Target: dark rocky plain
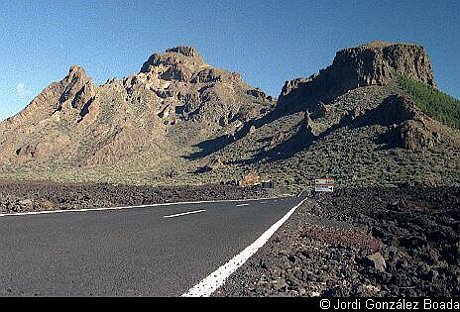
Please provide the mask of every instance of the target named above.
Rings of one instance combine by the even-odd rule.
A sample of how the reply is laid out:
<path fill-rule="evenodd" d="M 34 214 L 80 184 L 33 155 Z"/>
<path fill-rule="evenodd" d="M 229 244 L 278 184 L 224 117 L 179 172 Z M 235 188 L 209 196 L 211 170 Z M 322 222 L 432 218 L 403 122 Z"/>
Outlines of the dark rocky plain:
<path fill-rule="evenodd" d="M 460 188 L 393 187 L 387 188 L 341 189 L 334 193 L 308 199 L 259 252 L 231 277 L 227 283 L 216 292 L 215 296 L 412 296 L 460 296 Z"/>
<path fill-rule="evenodd" d="M 402 186 L 387 188 L 342 188 L 331 194 L 311 195 L 307 200 L 263 247 L 216 292 L 216 296 L 460 296 L 460 187 L 449 187 Z M 270 196 L 266 190 L 258 187 L 243 188 L 226 185 L 213 185 L 173 187 L 134 186 L 103 184 L 61 184 L 50 182 L 22 182 L 0 181 L 0 213 L 9 213 L 46 210 L 94 208 L 174 202 L 223 199 L 245 199 Z"/>
<path fill-rule="evenodd" d="M 185 201 L 194 201 L 228 199 L 244 199 L 264 197 L 269 195 L 266 190 L 258 187 L 240 188 L 235 186 L 217 185 L 162 187 L 117 185 L 107 184 L 83 184 L 79 183 L 69 184 L 60 184 L 52 182 L 22 182 L 0 181 L 0 213 L 12 213 L 51 210 L 62 210 L 96 208 L 167 203 Z"/>

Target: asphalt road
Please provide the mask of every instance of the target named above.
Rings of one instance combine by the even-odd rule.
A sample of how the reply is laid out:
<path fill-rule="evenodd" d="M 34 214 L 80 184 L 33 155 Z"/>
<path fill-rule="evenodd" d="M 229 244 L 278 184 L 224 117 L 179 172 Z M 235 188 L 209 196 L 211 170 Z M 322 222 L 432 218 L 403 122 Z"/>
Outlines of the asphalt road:
<path fill-rule="evenodd" d="M 271 226 L 280 219 L 294 206 L 300 202 L 301 198 L 288 198 L 251 201 L 186 204 L 117 210 L 74 212 L 0 217 L 0 296 L 180 296 L 252 243 Z"/>

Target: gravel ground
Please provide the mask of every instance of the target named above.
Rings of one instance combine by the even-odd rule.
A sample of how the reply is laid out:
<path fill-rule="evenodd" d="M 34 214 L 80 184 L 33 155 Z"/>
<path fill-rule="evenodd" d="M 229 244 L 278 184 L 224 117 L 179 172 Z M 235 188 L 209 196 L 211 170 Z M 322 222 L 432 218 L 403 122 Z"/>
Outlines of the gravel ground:
<path fill-rule="evenodd" d="M 112 207 L 130 205 L 138 205 L 184 201 L 193 201 L 227 199 L 244 199 L 264 197 L 270 195 L 267 190 L 258 187 L 244 188 L 222 185 L 211 185 L 183 187 L 164 187 L 158 188 L 146 186 L 116 186 L 108 184 L 64 184 L 37 182 L 18 182 L 0 181 L 0 213 L 8 213 L 49 210 L 58 210 Z"/>
<path fill-rule="evenodd" d="M 331 194 L 309 199 L 283 226 L 262 249 L 228 280 L 214 295 L 221 296 L 460 296 L 460 188 L 437 188 L 405 187 L 392 188 L 343 189 Z"/>

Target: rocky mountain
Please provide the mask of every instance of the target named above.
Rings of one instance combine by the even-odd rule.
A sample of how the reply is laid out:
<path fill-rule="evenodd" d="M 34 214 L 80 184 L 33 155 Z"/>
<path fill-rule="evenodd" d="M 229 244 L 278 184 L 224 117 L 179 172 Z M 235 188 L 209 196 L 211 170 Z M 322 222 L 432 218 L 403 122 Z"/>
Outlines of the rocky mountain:
<path fill-rule="evenodd" d="M 0 159 L 3 167 L 13 164 L 21 164 L 32 160 L 41 159 L 48 160 L 59 155 L 64 149 L 69 147 L 71 143 L 70 137 L 62 131 L 48 131 L 47 126 L 59 124 L 63 125 L 78 123 L 88 112 L 90 106 L 94 100 L 96 93 L 96 87 L 83 69 L 77 66 L 72 66 L 67 76 L 59 82 L 52 83 L 46 88 L 22 111 L 17 115 L 8 119 L 0 124 L 0 144 L 1 150 Z"/>
<path fill-rule="evenodd" d="M 125 160 L 130 167 L 136 157 L 144 164 L 156 164 L 160 160 L 178 156 L 183 149 L 219 133 L 232 133 L 250 119 L 268 112 L 274 101 L 259 90 L 246 85 L 239 74 L 225 71 L 208 65 L 193 47 L 176 47 L 165 52 L 153 54 L 143 65 L 139 73 L 120 80 L 113 79 L 97 87 L 81 67 L 72 66 L 64 79 L 47 87 L 18 115 L 8 119 L 0 124 L 0 159 L 3 171 L 21 168 L 76 167 L 89 167 L 103 165 L 117 165 Z"/>
<path fill-rule="evenodd" d="M 330 66 L 309 77 L 286 82 L 277 101 L 259 89 L 247 85 L 240 75 L 207 64 L 197 50 L 191 47 L 177 47 L 150 56 L 137 74 L 121 79 L 111 79 L 102 85 L 95 85 L 82 68 L 73 65 L 63 81 L 51 84 L 20 113 L 0 124 L 0 163 L 3 177 L 68 181 L 99 181 L 156 184 L 197 184 L 213 182 L 228 182 L 256 172 L 264 179 L 272 179 L 288 189 L 300 189 L 311 184 L 312 178 L 328 175 L 336 178 L 339 184 L 347 185 L 364 184 L 426 183 L 430 184 L 457 183 L 460 177 L 460 136 L 458 130 L 447 125 L 445 112 L 460 111 L 460 104 L 446 95 L 438 95 L 429 57 L 423 47 L 413 44 L 373 42 L 364 45 L 339 51 Z M 426 97 L 414 96 L 421 90 L 430 94 L 429 103 L 420 103 Z"/>
<path fill-rule="evenodd" d="M 350 90 L 362 87 L 375 85 L 382 86 L 389 84 L 398 73 L 435 87 L 431 63 L 428 56 L 423 47 L 412 44 L 404 44 L 375 41 L 368 44 L 357 47 L 345 49 L 337 52 L 332 65 L 307 78 L 301 78 L 286 82 L 279 98 L 279 104 L 277 108 L 280 111 L 292 111 L 298 109 L 305 109 L 308 105 L 312 106 L 321 102 L 328 102 Z M 309 107 L 317 110 L 322 107 Z"/>
<path fill-rule="evenodd" d="M 222 179 L 240 166 L 247 166 L 264 176 L 273 178 L 290 189 L 297 189 L 310 184 L 316 176 L 334 176 L 341 185 L 392 185 L 401 183 L 446 184 L 460 183 L 460 135 L 458 129 L 447 126 L 445 112 L 450 111 L 453 119 L 460 120 L 460 102 L 443 94 L 436 89 L 430 61 L 423 47 L 412 44 L 374 42 L 354 48 L 350 48 L 338 52 L 331 66 L 308 78 L 300 78 L 286 83 L 282 90 L 276 107 L 271 113 L 256 120 L 239 135 L 239 139 L 208 155 L 228 165 L 226 174 L 221 174 Z M 415 100 L 414 91 L 420 90 L 426 92 Z M 401 83 L 401 79 L 406 79 L 412 83 Z M 418 88 L 413 90 L 408 85 L 414 85 Z"/>

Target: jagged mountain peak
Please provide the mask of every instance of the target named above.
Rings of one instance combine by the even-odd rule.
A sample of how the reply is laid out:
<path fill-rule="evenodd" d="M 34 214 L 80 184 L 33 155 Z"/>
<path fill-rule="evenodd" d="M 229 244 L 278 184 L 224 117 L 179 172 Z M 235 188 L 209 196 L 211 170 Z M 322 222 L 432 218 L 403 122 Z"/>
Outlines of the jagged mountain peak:
<path fill-rule="evenodd" d="M 69 75 L 72 74 L 79 74 L 86 75 L 86 73 L 83 67 L 79 65 L 73 64 L 75 65 L 71 65 L 69 69 Z"/>
<path fill-rule="evenodd" d="M 80 81 L 87 82 L 92 81 L 91 77 L 89 77 L 85 70 L 82 66 L 76 65 L 71 65 L 66 76 L 61 82 L 65 84 L 76 83 L 74 82 Z"/>
<path fill-rule="evenodd" d="M 141 72 L 119 80 L 113 79 L 102 85 L 96 86 L 83 68 L 73 64 L 63 79 L 48 86 L 12 122 L 0 124 L 0 130 L 7 148 L 0 149 L 0 157 L 7 165 L 34 164 L 39 166 L 51 159 L 57 163 L 66 163 L 70 158 L 74 165 L 90 165 L 115 164 L 118 160 L 129 161 L 131 157 L 146 157 L 148 153 L 168 154 L 190 149 L 193 145 L 218 136 L 232 135 L 248 121 L 266 113 L 274 103 L 265 93 L 244 83 L 240 75 L 206 64 L 196 49 L 188 46 L 177 46 L 152 55 L 143 65 Z M 16 128 L 25 130 L 34 135 L 22 134 L 18 140 L 15 132 Z M 61 137 L 66 143 L 54 145 L 54 137 Z"/>
<path fill-rule="evenodd" d="M 198 51 L 198 50 L 193 47 L 189 46 L 176 46 L 178 47 L 171 48 L 166 50 L 166 53 L 178 53 L 188 57 L 199 58 L 201 58 L 201 56 Z"/>
<path fill-rule="evenodd" d="M 341 50 L 337 52 L 332 64 L 318 73 L 307 78 L 301 78 L 286 82 L 280 95 L 277 109 L 281 111 L 302 110 L 302 106 L 314 104 L 321 102 L 328 102 L 350 90 L 360 87 L 376 85 L 383 86 L 390 83 L 396 75 L 402 75 L 435 87 L 435 82 L 430 60 L 424 48 L 421 45 L 380 41 L 374 41 L 366 44 Z"/>
<path fill-rule="evenodd" d="M 231 84 L 235 83 L 239 84 L 243 83 L 241 75 L 235 72 L 231 73 L 224 69 L 217 68 L 206 63 L 202 57 L 195 48 L 187 46 L 180 46 L 168 49 L 163 53 L 153 53 L 143 65 L 138 76 L 141 80 L 147 77 L 150 80 L 173 81 L 185 83 L 218 83 L 222 82 Z"/>
<path fill-rule="evenodd" d="M 72 107 L 78 109 L 82 109 L 95 95 L 95 86 L 92 79 L 88 76 L 83 67 L 76 65 L 72 65 L 69 69 L 68 75 L 63 79 L 60 83 L 63 89 L 59 101 L 61 104 L 69 100 Z"/>
<path fill-rule="evenodd" d="M 458 176 L 457 160 L 460 143 L 458 135 L 417 108 L 418 103 L 397 86 L 400 75 L 390 84 L 396 72 L 433 86 L 434 82 L 428 57 L 422 46 L 385 42 L 372 42 L 367 44 L 338 51 L 332 65 L 312 76 L 287 82 L 274 112 L 274 99 L 243 81 L 240 75 L 207 65 L 195 48 L 180 46 L 152 55 L 144 65 L 142 72 L 96 87 L 81 66 L 73 65 L 65 78 L 48 86 L 18 115 L 0 124 L 0 171 L 13 173 L 24 168 L 38 174 L 52 166 L 59 177 L 67 170 L 72 178 L 78 175 L 83 179 L 94 175 L 98 178 L 132 181 L 191 181 L 199 183 L 230 181 L 249 168 L 278 181 L 298 181 L 305 186 L 316 176 L 330 175 L 345 183 L 392 181 L 394 176 L 387 172 L 397 172 L 397 177 L 413 179 L 413 172 L 420 169 L 419 163 L 438 159 L 443 154 L 448 165 L 432 171 L 426 166 L 424 179 L 451 180 Z M 279 115 L 282 107 L 293 110 Z"/>
<path fill-rule="evenodd" d="M 150 72 L 156 68 L 161 67 L 172 67 L 174 68 L 187 67 L 190 69 L 196 70 L 200 67 L 206 64 L 201 56 L 195 48 L 187 46 L 179 46 L 172 48 L 168 49 L 163 53 L 155 53 L 151 55 L 148 59 L 143 65 L 141 69 L 141 73 L 146 73 Z"/>

